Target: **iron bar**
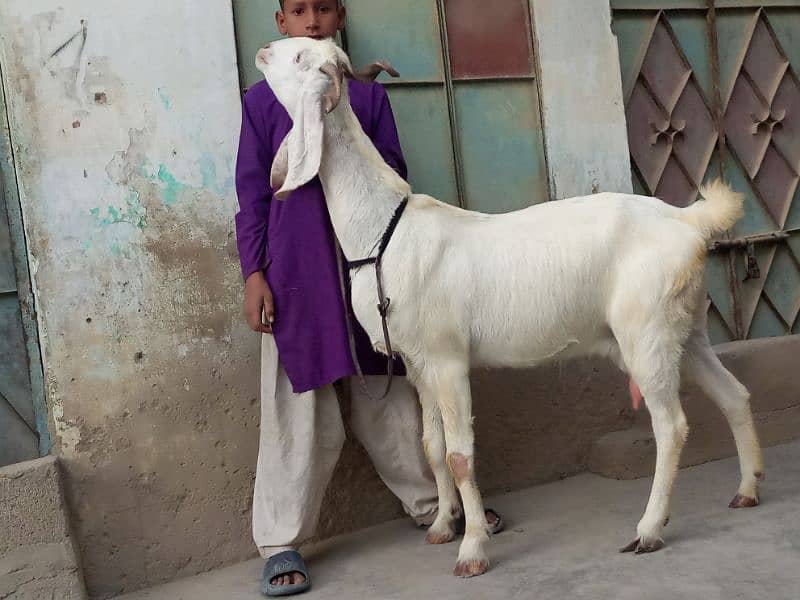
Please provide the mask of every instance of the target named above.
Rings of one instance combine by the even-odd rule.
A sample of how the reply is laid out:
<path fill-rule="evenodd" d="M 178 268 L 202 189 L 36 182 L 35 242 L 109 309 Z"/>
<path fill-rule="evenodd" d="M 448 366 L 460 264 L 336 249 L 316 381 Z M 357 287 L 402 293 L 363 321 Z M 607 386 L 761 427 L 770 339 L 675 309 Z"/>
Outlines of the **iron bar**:
<path fill-rule="evenodd" d="M 732 239 L 720 240 L 716 240 L 710 243 L 708 247 L 709 251 L 714 252 L 724 251 L 736 248 L 745 248 L 749 245 L 753 245 L 772 244 L 779 243 L 789 238 L 790 234 L 786 231 L 775 231 L 770 233 L 759 234 Z"/>
<path fill-rule="evenodd" d="M 436 0 L 438 15 L 443 64 L 445 89 L 447 97 L 448 113 L 453 151 L 456 185 L 459 207 L 466 208 L 465 182 L 464 171 L 461 156 L 461 145 L 457 117 L 457 111 L 455 101 L 454 83 L 452 77 L 451 66 L 444 0 Z"/>
<path fill-rule="evenodd" d="M 481 83 L 504 82 L 531 81 L 536 81 L 536 75 L 514 75 L 512 76 L 488 76 L 460 77 L 454 80 L 454 84 L 459 83 Z M 385 87 L 391 87 L 414 86 L 418 87 L 427 86 L 441 86 L 444 82 L 440 80 L 387 80 L 380 82 Z"/>

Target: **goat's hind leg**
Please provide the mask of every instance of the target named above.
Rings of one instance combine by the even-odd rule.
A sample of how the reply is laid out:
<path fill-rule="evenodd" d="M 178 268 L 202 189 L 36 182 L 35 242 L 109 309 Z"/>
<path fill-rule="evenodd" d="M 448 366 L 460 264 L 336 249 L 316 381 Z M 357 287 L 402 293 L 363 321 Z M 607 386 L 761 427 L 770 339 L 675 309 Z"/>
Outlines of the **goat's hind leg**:
<path fill-rule="evenodd" d="M 750 395 L 748 391 L 722 364 L 712 349 L 705 330 L 705 322 L 701 328 L 695 328 L 687 344 L 684 362 L 684 373 L 688 380 L 697 384 L 715 403 L 725 416 L 734 436 L 740 463 L 741 480 L 738 492 L 729 505 L 732 508 L 753 507 L 759 503 L 758 483 L 763 477 L 764 469 L 761 449 L 755 429 L 749 401 Z"/>
<path fill-rule="evenodd" d="M 672 489 L 679 465 L 680 455 L 688 433 L 688 425 L 679 400 L 681 339 L 665 340 L 670 329 L 659 327 L 648 332 L 646 326 L 644 338 L 638 339 L 619 340 L 623 359 L 633 377 L 641 388 L 651 417 L 657 452 L 655 472 L 650 495 L 645 512 L 638 524 L 636 539 L 620 550 L 624 552 L 634 551 L 638 554 L 655 551 L 664 546 L 661 533 L 669 518 Z"/>
<path fill-rule="evenodd" d="M 657 455 L 655 473 L 650 496 L 645 512 L 637 526 L 637 538 L 621 551 L 651 552 L 659 549 L 664 545 L 660 534 L 669 519 L 672 490 L 679 464 L 680 455 L 688 433 L 688 426 L 679 400 L 677 386 L 669 386 L 660 390 L 646 385 L 642 387 L 647 406 L 651 415 L 653 429 L 656 441 Z"/>

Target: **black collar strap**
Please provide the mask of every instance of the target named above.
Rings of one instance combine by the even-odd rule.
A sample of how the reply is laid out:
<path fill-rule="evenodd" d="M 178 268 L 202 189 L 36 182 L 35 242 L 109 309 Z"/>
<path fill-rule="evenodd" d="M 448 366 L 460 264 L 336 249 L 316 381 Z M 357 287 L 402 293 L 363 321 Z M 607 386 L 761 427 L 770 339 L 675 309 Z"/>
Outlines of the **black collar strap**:
<path fill-rule="evenodd" d="M 381 400 L 387 397 L 391 389 L 393 379 L 394 363 L 394 354 L 389 333 L 387 319 L 390 299 L 386 297 L 383 289 L 382 266 L 382 257 L 386 249 L 408 203 L 408 196 L 405 196 L 397 208 L 390 222 L 381 239 L 376 256 L 348 262 L 348 268 L 352 270 L 366 265 L 373 264 L 375 268 L 378 303 L 377 308 L 381 318 L 385 346 L 387 357 L 387 377 L 385 389 L 383 394 L 379 399 L 374 398 L 368 389 L 352 345 L 351 348 L 359 377 L 364 393 L 373 400 Z"/>
<path fill-rule="evenodd" d="M 396 209 L 381 239 L 376 256 L 361 259 L 353 261 L 348 261 L 348 268 L 352 270 L 368 264 L 374 264 L 380 261 L 384 252 L 386 249 L 408 203 L 407 195 Z"/>

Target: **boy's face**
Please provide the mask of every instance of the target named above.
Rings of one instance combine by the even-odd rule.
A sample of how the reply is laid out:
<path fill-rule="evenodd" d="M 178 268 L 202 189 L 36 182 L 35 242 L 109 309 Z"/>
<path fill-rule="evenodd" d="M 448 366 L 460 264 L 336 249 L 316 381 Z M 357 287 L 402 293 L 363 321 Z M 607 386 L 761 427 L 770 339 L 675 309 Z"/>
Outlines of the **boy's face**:
<path fill-rule="evenodd" d="M 345 8 L 339 4 L 339 0 L 284 0 L 283 9 L 276 12 L 276 23 L 281 34 L 293 37 L 308 37 L 319 39 L 335 37 L 337 31 L 343 29 L 345 20 Z"/>

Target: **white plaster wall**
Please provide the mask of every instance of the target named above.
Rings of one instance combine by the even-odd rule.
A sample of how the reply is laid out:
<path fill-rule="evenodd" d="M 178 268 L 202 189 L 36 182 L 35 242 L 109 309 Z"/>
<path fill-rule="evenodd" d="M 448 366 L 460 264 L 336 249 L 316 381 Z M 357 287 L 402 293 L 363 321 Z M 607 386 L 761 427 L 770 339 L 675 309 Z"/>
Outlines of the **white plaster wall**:
<path fill-rule="evenodd" d="M 248 506 L 256 448 L 257 410 L 257 347 L 240 316 L 241 285 L 233 229 L 236 205 L 233 173 L 240 118 L 236 58 L 230 3 L 222 0 L 81 0 L 3 0 L 0 4 L 0 57 L 36 300 L 54 442 L 66 468 L 68 495 L 77 527 L 89 589 L 100 597 L 215 565 L 250 554 Z"/>
<path fill-rule="evenodd" d="M 530 0 L 539 68 L 542 112 L 551 191 L 554 200 L 601 191 L 631 192 L 632 188 L 628 147 L 617 43 L 611 29 L 611 10 L 607 0 Z"/>

